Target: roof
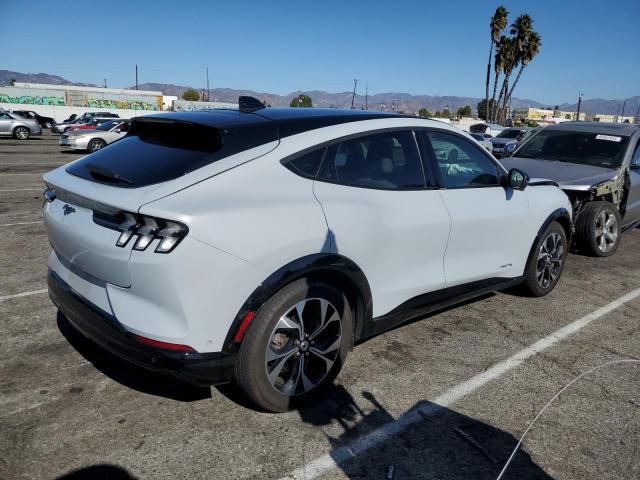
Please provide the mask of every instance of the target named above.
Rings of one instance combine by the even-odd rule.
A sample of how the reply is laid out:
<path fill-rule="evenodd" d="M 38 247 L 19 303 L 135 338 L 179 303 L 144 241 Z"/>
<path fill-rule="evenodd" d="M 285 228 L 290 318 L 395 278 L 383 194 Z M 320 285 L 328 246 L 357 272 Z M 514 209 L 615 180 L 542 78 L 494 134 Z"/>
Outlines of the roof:
<path fill-rule="evenodd" d="M 576 131 L 585 132 L 628 136 L 632 135 L 636 132 L 640 132 L 640 126 L 635 124 L 598 122 L 565 122 L 547 127 L 545 130 Z"/>
<path fill-rule="evenodd" d="M 270 131 L 277 130 L 277 137 L 281 138 L 316 129 L 345 123 L 376 119 L 393 118 L 408 118 L 415 119 L 417 117 L 386 112 L 355 110 L 304 108 L 266 108 L 250 112 L 243 112 L 236 110 L 204 110 L 189 112 L 179 112 L 156 114 L 144 117 L 145 121 L 153 121 L 153 119 L 163 119 L 195 123 L 219 129 L 242 129 L 251 128 L 255 134 L 261 133 L 267 136 L 271 136 Z"/>

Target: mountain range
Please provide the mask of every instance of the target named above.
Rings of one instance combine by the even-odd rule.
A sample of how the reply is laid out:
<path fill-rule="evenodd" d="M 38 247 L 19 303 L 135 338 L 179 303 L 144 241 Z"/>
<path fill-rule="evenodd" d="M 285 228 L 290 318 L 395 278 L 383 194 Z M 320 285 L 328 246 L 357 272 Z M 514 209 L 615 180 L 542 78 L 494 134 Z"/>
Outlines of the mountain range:
<path fill-rule="evenodd" d="M 420 108 L 426 108 L 433 113 L 447 108 L 452 112 L 466 105 L 470 105 L 474 111 L 481 98 L 475 97 L 418 95 L 406 93 L 387 92 L 367 96 L 356 94 L 354 103 L 356 108 L 363 108 L 367 105 L 369 109 L 402 111 L 409 113 L 417 112 Z M 237 102 L 239 95 L 247 95 L 255 97 L 272 106 L 288 106 L 293 98 L 301 94 L 310 96 L 315 107 L 351 108 L 352 92 L 333 93 L 317 90 L 292 92 L 286 95 L 240 89 L 216 88 L 210 91 L 211 100 L 230 102 Z M 611 114 L 620 114 L 624 102 L 626 115 L 636 115 L 640 106 L 640 96 L 617 100 L 594 99 L 582 100 L 581 111 L 590 113 Z M 45 73 L 24 73 L 0 69 L 0 86 L 9 85 L 12 80 L 30 83 L 45 83 L 59 85 L 89 86 L 96 87 L 97 85 L 86 83 L 74 83 L 62 77 Z M 142 90 L 162 91 L 164 95 L 174 95 L 180 97 L 185 90 L 192 87 L 179 85 L 159 83 L 145 83 L 137 86 Z M 528 107 L 553 109 L 555 105 L 543 104 L 533 100 L 512 98 L 512 108 Z M 578 106 L 574 103 L 563 103 L 557 107 L 565 111 L 575 111 Z M 200 88 L 193 87 L 199 92 Z"/>

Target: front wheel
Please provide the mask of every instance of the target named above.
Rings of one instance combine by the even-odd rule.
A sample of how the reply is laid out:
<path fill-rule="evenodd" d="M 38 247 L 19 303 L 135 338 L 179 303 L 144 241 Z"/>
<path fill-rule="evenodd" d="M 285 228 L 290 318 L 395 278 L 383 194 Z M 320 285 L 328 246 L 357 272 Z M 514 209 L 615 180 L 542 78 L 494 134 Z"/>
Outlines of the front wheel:
<path fill-rule="evenodd" d="M 102 139 L 96 138 L 97 139 L 92 139 L 88 144 L 88 148 L 89 152 L 94 152 L 99 150 L 103 148 L 106 146 L 106 142 Z"/>
<path fill-rule="evenodd" d="M 563 271 L 566 257 L 568 252 L 567 237 L 565 230 L 558 222 L 552 222 L 545 230 L 534 247 L 529 259 L 525 273 L 525 288 L 530 295 L 537 297 L 545 296 L 553 290 L 557 284 Z"/>
<path fill-rule="evenodd" d="M 345 295 L 328 283 L 304 279 L 300 279 L 286 286 L 269 299 L 259 310 L 239 350 L 235 371 L 235 380 L 248 398 L 259 408 L 274 412 L 286 411 L 307 400 L 336 378 L 351 346 L 353 327 L 351 310 Z"/>
<path fill-rule="evenodd" d="M 14 137 L 20 140 L 24 140 L 28 139 L 30 135 L 30 131 L 28 128 L 19 126 L 15 128 L 13 133 Z"/>
<path fill-rule="evenodd" d="M 587 204 L 576 220 L 576 234 L 578 244 L 593 256 L 606 257 L 614 254 L 619 245 L 621 237 L 621 227 L 622 223 L 620 215 L 615 205 L 609 202 L 603 201 L 596 201 Z"/>

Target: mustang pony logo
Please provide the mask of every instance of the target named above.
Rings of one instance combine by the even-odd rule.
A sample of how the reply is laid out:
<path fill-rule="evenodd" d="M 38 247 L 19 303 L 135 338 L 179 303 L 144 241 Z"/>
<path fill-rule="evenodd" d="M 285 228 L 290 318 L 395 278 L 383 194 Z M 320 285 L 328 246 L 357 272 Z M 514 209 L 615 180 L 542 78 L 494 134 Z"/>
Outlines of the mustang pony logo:
<path fill-rule="evenodd" d="M 63 213 L 65 216 L 72 213 L 76 212 L 76 209 L 73 207 L 67 204 L 66 203 L 63 207 Z"/>

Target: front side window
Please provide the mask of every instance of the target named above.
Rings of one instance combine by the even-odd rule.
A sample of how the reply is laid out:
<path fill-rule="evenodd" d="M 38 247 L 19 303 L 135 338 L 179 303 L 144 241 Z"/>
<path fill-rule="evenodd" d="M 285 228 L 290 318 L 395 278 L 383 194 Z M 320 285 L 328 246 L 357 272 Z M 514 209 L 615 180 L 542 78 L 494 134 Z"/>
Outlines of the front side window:
<path fill-rule="evenodd" d="M 428 135 L 440 175 L 443 186 L 449 188 L 497 186 L 500 182 L 498 168 L 482 151 L 479 147 L 464 139 L 455 135 L 439 132 L 429 132 Z"/>
<path fill-rule="evenodd" d="M 347 140 L 331 147 L 327 151 L 320 176 L 321 180 L 357 187 L 396 190 L 425 188 L 425 181 L 415 140 L 411 131 L 397 131 L 374 134 Z"/>

